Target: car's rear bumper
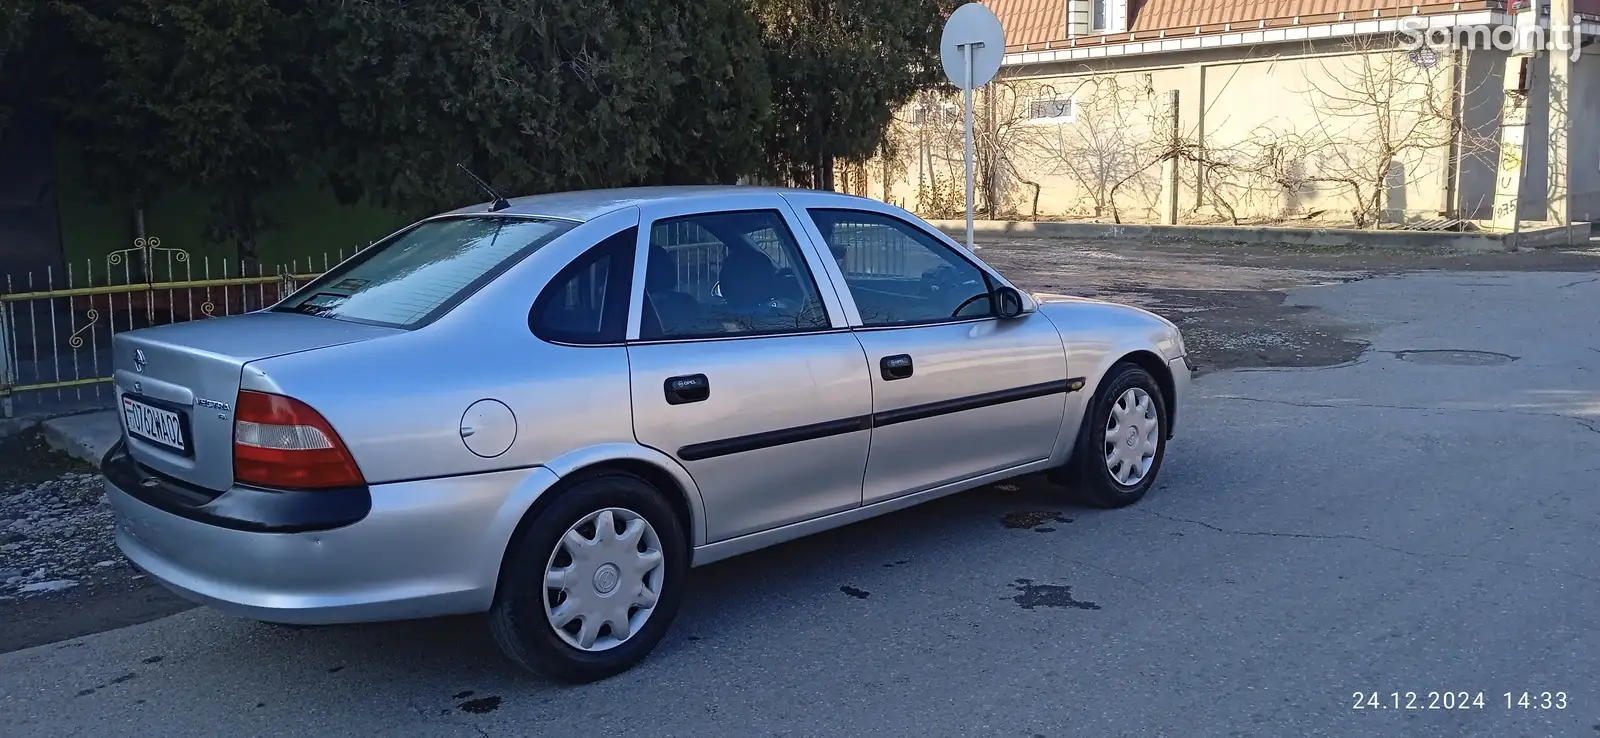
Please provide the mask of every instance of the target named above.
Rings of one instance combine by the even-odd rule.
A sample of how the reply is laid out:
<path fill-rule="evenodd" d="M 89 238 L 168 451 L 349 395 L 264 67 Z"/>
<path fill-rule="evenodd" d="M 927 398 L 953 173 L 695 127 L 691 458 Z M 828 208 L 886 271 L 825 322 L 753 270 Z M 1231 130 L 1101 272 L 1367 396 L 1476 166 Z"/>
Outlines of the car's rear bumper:
<path fill-rule="evenodd" d="M 153 504 L 137 483 L 130 483 L 126 469 L 113 469 L 115 450 L 107 456 L 106 491 L 116 516 L 115 542 L 134 565 L 182 597 L 234 614 L 271 622 L 321 624 L 421 618 L 484 611 L 491 606 L 503 551 L 528 505 L 557 478 L 549 469 L 535 468 L 463 477 L 375 485 L 370 490 L 370 507 L 359 519 L 330 529 L 272 533 L 237 517 L 243 507 L 263 524 L 282 514 L 285 499 L 264 490 L 234 489 L 191 511 Z"/>

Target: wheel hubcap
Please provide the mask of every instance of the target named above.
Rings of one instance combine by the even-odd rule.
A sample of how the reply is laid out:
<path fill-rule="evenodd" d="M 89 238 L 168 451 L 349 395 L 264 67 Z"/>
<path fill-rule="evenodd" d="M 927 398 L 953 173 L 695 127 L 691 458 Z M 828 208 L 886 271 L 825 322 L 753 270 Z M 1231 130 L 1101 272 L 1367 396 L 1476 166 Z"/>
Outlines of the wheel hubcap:
<path fill-rule="evenodd" d="M 1132 388 L 1124 392 L 1113 405 L 1107 420 L 1105 435 L 1105 463 L 1112 479 L 1121 486 L 1132 487 L 1143 481 L 1153 464 L 1159 444 L 1160 423 L 1157 409 L 1152 397 L 1144 389 Z"/>
<path fill-rule="evenodd" d="M 665 570 L 659 535 L 642 516 L 623 508 L 606 508 L 584 517 L 566 531 L 553 551 L 545 571 L 545 613 L 556 634 L 570 646 L 593 653 L 617 647 L 639 631 L 653 613 L 662 589 Z"/>

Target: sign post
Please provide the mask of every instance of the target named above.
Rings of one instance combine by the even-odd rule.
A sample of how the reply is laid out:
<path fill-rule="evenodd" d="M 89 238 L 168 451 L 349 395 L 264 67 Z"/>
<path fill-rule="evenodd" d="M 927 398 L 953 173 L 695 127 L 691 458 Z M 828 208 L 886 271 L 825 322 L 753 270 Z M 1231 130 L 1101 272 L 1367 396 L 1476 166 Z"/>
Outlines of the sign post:
<path fill-rule="evenodd" d="M 1001 23 L 992 11 L 980 3 L 972 2 L 957 8 L 946 23 L 940 43 L 941 59 L 947 78 L 964 92 L 966 245 L 969 250 L 976 250 L 974 243 L 974 206 L 975 172 L 974 119 L 973 106 L 974 90 L 990 82 L 998 72 L 1004 51 L 1004 33 Z"/>
<path fill-rule="evenodd" d="M 974 93 L 972 87 L 968 86 L 964 88 L 964 149 L 965 175 L 965 210 L 966 220 L 965 227 L 966 245 L 970 250 L 974 248 L 974 219 L 975 161 L 973 101 Z M 982 42 L 962 44 L 965 60 L 965 70 L 963 78 L 969 80 L 973 79 L 973 54 L 975 47 L 979 48 L 983 46 Z"/>

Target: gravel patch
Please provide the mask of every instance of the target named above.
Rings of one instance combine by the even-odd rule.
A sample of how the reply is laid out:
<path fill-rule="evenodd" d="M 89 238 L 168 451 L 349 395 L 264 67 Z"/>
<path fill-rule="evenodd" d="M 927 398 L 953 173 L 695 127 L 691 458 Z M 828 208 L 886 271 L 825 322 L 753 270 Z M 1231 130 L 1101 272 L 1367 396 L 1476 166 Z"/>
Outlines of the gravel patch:
<path fill-rule="evenodd" d="M 39 597 L 92 586 L 111 578 L 126 580 L 132 571 L 113 543 L 113 515 L 102 488 L 100 475 L 90 466 L 49 448 L 37 429 L 0 441 L 0 601 Z"/>
<path fill-rule="evenodd" d="M 1330 269 L 1309 256 L 1300 264 L 1243 265 L 1246 254 L 1221 255 L 1186 251 L 1178 253 L 1128 244 L 1114 250 L 1093 243 L 1018 239 L 992 242 L 980 255 L 1027 289 L 1083 296 L 1146 308 L 1172 320 L 1183 332 L 1192 359 L 1204 373 L 1228 368 L 1333 366 L 1357 359 L 1368 346 L 1361 336 L 1362 327 L 1332 324 L 1323 316 L 1285 302 L 1288 293 L 1296 288 L 1356 281 L 1373 276 L 1374 271 L 1356 268 Z"/>

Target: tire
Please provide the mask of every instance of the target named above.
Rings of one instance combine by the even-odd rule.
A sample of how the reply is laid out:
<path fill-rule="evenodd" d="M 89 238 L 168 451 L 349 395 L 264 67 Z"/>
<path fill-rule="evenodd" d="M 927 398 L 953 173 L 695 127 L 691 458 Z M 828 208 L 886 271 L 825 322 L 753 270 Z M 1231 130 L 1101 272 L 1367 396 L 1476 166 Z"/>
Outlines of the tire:
<path fill-rule="evenodd" d="M 689 561 L 689 550 L 680 520 L 661 492 L 640 477 L 620 472 L 604 472 L 575 479 L 558 490 L 550 503 L 535 514 L 509 546 L 488 621 L 495 641 L 510 659 L 528 671 L 548 679 L 572 683 L 590 683 L 624 672 L 647 657 L 666 634 L 682 601 Z M 598 547 L 583 550 L 582 559 L 573 557 L 562 538 L 577 525 L 577 534 Z M 603 617 L 574 617 L 560 633 L 554 622 L 563 604 L 573 605 L 571 612 L 602 612 Z M 547 568 L 568 568 L 563 589 L 544 586 Z M 624 532 L 602 539 L 598 527 L 607 510 L 614 524 L 624 524 Z M 654 604 L 640 622 L 634 618 L 645 609 L 628 607 L 646 598 L 651 580 L 656 583 Z M 627 542 L 620 542 L 634 520 L 646 522 L 630 555 Z M 629 633 L 621 639 L 604 616 L 628 625 Z M 660 564 L 652 568 L 640 550 L 659 552 Z M 580 647 L 586 633 L 592 649 Z"/>
<path fill-rule="evenodd" d="M 1071 460 L 1056 478 L 1067 486 L 1076 501 L 1089 506 L 1107 509 L 1127 507 L 1141 500 L 1156 481 L 1164 457 L 1169 423 L 1164 397 L 1157 382 L 1146 370 L 1132 363 L 1122 362 L 1109 370 L 1086 411 Z M 1153 454 L 1149 457 L 1147 469 L 1142 461 L 1136 463 L 1143 474 L 1134 479 L 1123 473 L 1114 473 L 1106 436 L 1112 425 L 1113 410 L 1121 411 L 1121 403 L 1125 397 L 1146 397 L 1154 415 L 1154 428 L 1150 428 L 1143 419 L 1129 423 L 1119 423 L 1114 436 L 1118 444 L 1119 472 L 1127 468 L 1141 440 L 1148 441 L 1150 432 L 1154 431 Z M 1131 444 L 1123 434 L 1123 428 L 1137 437 Z"/>

